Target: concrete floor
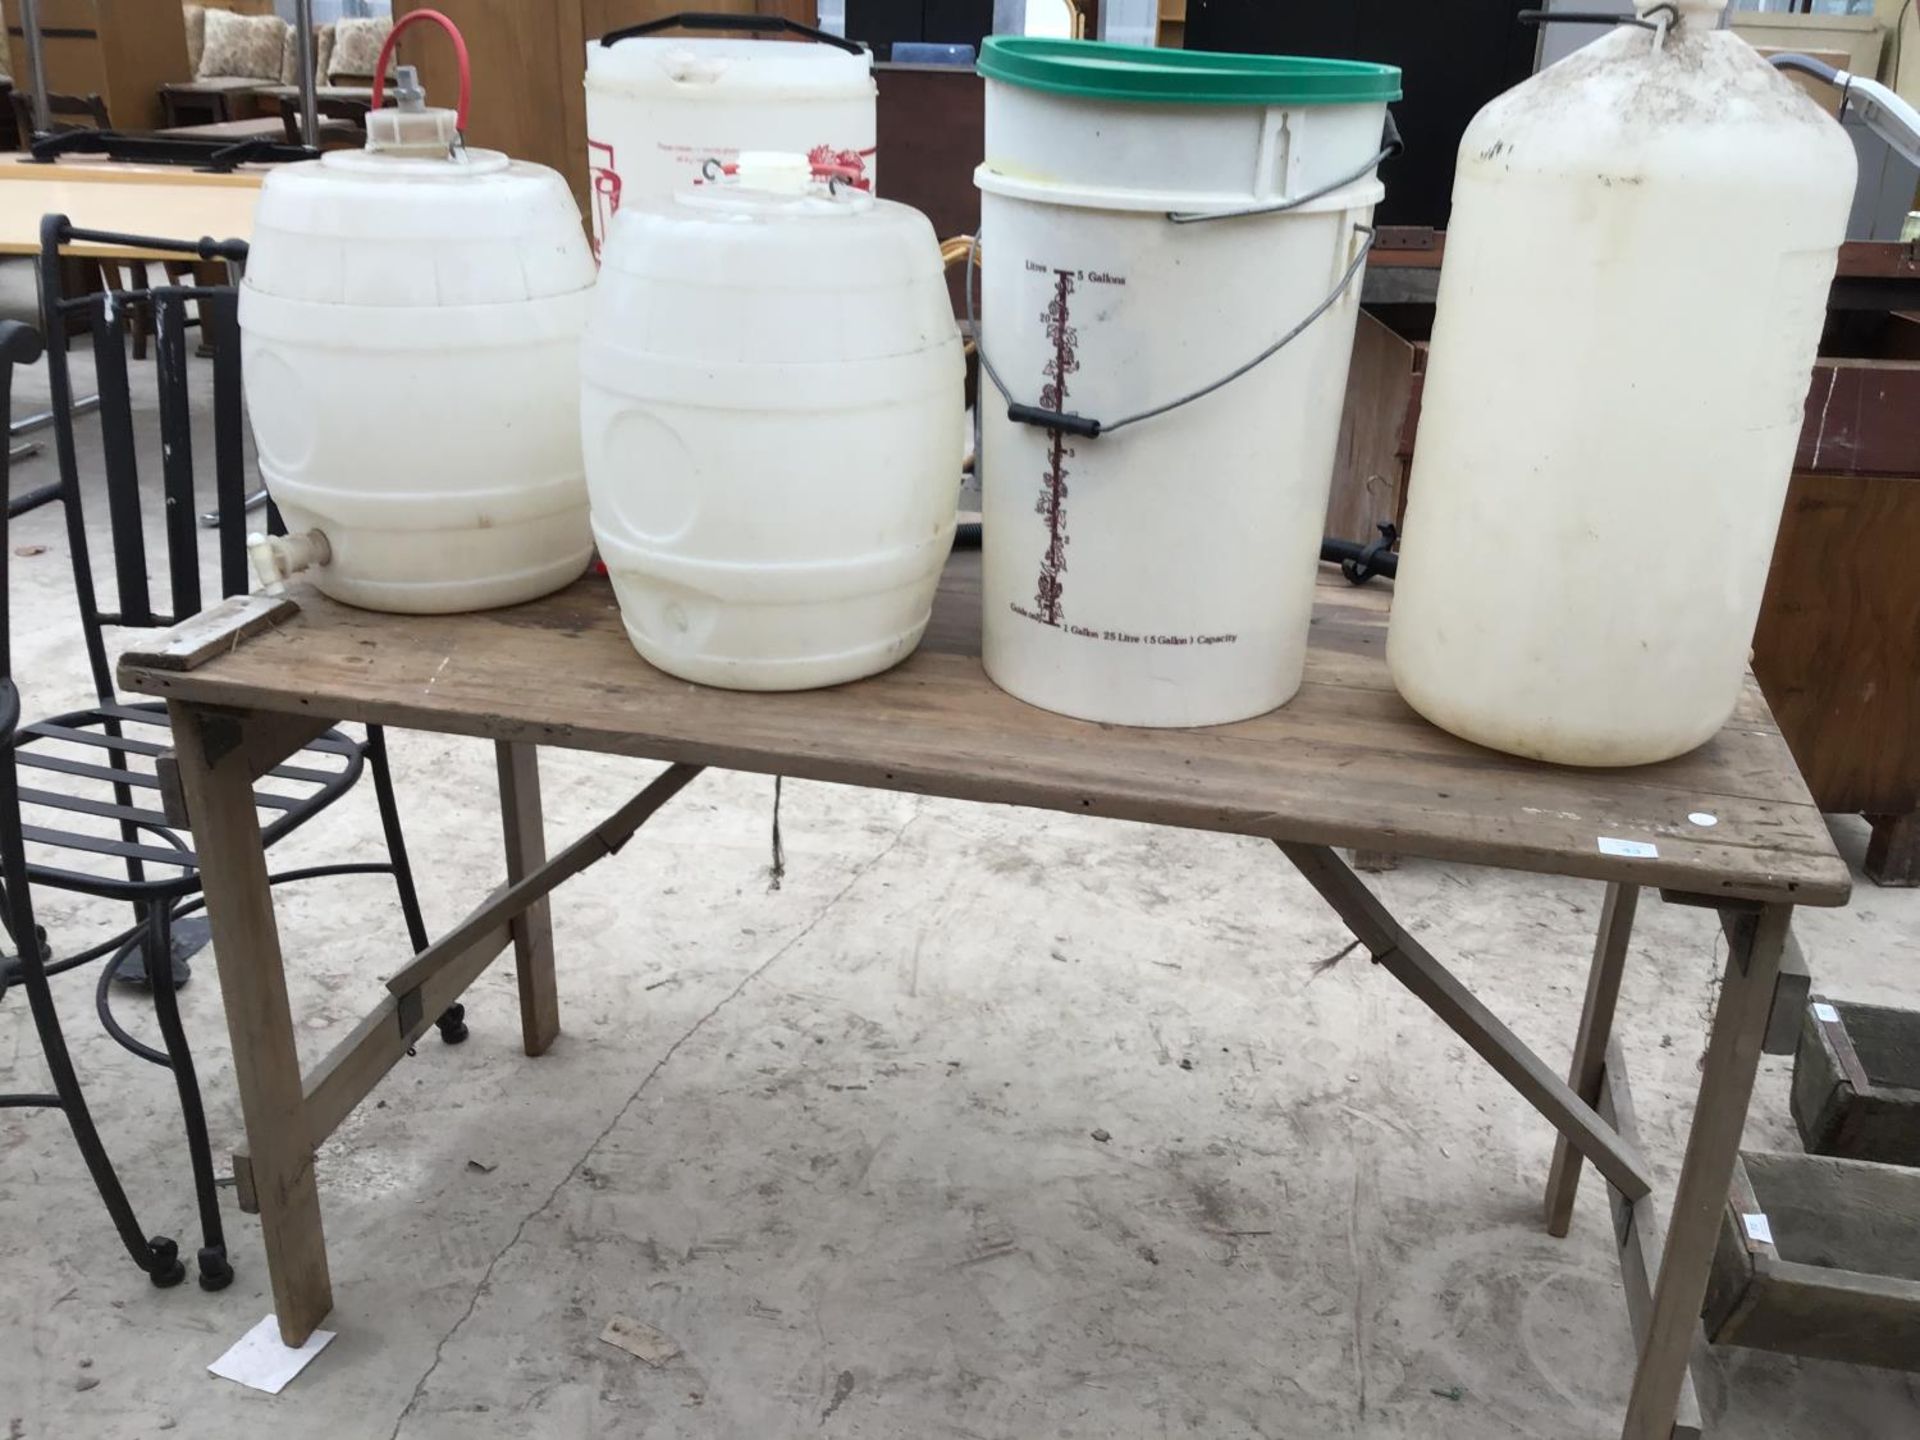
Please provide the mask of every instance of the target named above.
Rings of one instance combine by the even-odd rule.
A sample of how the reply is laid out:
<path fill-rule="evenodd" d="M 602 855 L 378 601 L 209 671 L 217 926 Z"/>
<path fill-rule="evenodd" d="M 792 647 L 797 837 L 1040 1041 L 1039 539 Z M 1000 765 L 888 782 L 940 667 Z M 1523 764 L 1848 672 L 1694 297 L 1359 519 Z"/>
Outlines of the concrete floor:
<path fill-rule="evenodd" d="M 456 1049 L 429 1038 L 318 1156 L 340 1338 L 278 1399 L 209 1376 L 203 1367 L 269 1309 L 258 1228 L 226 1200 L 237 1282 L 222 1294 L 151 1290 L 121 1254 L 58 1116 L 0 1111 L 0 1413 L 9 1440 L 141 1437 L 752 1437 L 1532 1437 L 1615 1436 L 1632 1361 L 1603 1198 L 1589 1176 L 1569 1239 L 1548 1239 L 1537 1220 L 1552 1131 L 1387 976 L 1353 960 L 1316 977 L 1313 965 L 1348 937 L 1270 847 L 1255 841 L 807 784 L 786 787 L 786 883 L 768 886 L 770 780 L 709 772 L 622 853 L 561 890 L 555 916 L 565 1035 L 543 1060 L 520 1057 L 511 970 L 498 966 L 467 997 L 472 1040 Z M 1572 1038 L 1601 887 L 1417 862 L 1377 881 L 1384 898 L 1556 1066 Z M 1652 1165 L 1671 1182 L 1721 955 L 1711 917 L 1648 900 L 1624 990 L 1621 1022 Z M 283 890 L 277 901 L 306 1055 L 319 1057 L 377 999 L 405 944 L 390 887 L 352 878 Z M 1920 1387 L 1903 1375 L 1725 1351 L 1702 1398 L 1720 1437 L 1908 1437 L 1920 1433 Z M 474 743 L 395 734 L 393 754 L 430 925 L 442 930 L 499 878 L 490 751 Z M 197 1244 L 171 1083 L 102 1036 L 88 1007 L 91 976 L 69 976 L 58 992 L 83 1075 L 146 1226 Z M 28 714 L 86 701 L 61 513 L 46 508 L 17 525 L 13 632 Z M 1799 929 L 1822 989 L 1862 1001 L 1912 1002 L 1920 896 L 1862 882 L 1850 910 L 1806 913 Z M 218 990 L 208 956 L 182 998 L 220 1153 L 242 1139 Z M 544 759 L 550 834 L 571 835 L 655 767 L 550 751 Z M 289 864 L 378 850 L 375 808 L 365 787 L 274 853 Z M 0 1087 L 40 1090 L 46 1081 L 23 995 L 0 1002 Z M 37 904 L 62 953 L 122 923 L 108 906 L 48 891 Z M 1793 1150 L 1785 1060 L 1765 1061 L 1748 1143 Z M 616 1312 L 659 1326 L 684 1353 L 656 1370 L 596 1338 Z M 17 386 L 17 413 L 45 397 L 37 370 Z M 1835 830 L 1857 866 L 1865 831 L 1850 819 Z M 53 474 L 45 458 L 16 468 L 16 491 Z M 132 995 L 120 1011 L 152 1035 Z"/>

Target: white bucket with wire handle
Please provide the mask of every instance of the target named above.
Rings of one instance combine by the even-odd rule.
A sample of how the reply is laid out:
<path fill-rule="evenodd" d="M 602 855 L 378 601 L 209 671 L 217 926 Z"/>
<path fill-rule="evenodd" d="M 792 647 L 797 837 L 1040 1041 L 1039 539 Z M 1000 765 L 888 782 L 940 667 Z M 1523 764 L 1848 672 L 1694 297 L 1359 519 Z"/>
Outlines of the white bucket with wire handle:
<path fill-rule="evenodd" d="M 1384 192 L 1372 172 L 1388 153 L 1386 104 L 1400 94 L 1397 69 L 1357 62 L 1153 50 L 1085 42 L 994 37 L 985 45 L 986 155 L 974 178 L 982 193 L 980 337 L 987 375 L 982 424 L 984 664 L 994 683 L 1033 705 L 1091 720 L 1146 726 L 1208 726 L 1256 716 L 1288 701 L 1301 683 L 1319 552 L 1373 208 Z"/>

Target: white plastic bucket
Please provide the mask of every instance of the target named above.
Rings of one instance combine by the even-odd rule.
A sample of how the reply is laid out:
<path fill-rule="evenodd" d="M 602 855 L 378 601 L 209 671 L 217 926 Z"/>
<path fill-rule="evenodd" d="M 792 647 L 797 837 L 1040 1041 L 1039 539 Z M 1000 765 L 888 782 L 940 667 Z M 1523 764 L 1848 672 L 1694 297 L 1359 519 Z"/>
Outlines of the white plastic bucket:
<path fill-rule="evenodd" d="M 817 164 L 833 164 L 857 187 L 871 190 L 876 166 L 876 94 L 869 51 L 850 52 L 836 36 L 811 44 L 653 35 L 648 32 L 695 17 L 683 16 L 611 33 L 588 46 L 585 86 L 595 252 L 622 203 L 664 201 L 697 178 L 709 159 L 731 164 L 742 151 L 802 151 Z M 750 16 L 730 17 L 732 29 L 776 28 L 818 34 L 777 19 Z"/>
<path fill-rule="evenodd" d="M 1252 717 L 1286 702 L 1301 683 L 1322 531 L 1359 297 L 1357 262 L 1382 188 L 1370 173 L 1381 148 L 1386 102 L 1279 104 L 1117 100 L 997 78 L 996 48 L 1041 45 L 1067 56 L 1093 50 L 1104 71 L 1112 56 L 1182 55 L 1072 42 L 988 41 L 985 162 L 975 175 L 982 193 L 981 311 L 983 351 L 1016 403 L 1112 423 L 1179 399 L 1231 375 L 1326 305 L 1289 344 L 1250 371 L 1188 405 L 1097 438 L 1015 421 L 990 393 L 982 400 L 984 666 L 996 684 L 1033 705 L 1091 720 L 1146 726 L 1200 726 Z M 1183 54 L 1172 94 L 1210 94 L 1193 67 L 1274 64 L 1265 58 Z M 1328 193 L 1281 212 L 1175 224 L 1169 214 L 1256 208 L 1325 189 Z M 1159 60 L 1123 61 L 1157 71 Z"/>

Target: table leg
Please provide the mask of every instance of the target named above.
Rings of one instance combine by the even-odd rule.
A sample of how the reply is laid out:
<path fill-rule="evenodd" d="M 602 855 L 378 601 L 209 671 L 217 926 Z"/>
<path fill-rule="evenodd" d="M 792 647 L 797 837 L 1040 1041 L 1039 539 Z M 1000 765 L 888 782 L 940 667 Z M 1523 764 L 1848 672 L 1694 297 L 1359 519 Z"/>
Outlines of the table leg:
<path fill-rule="evenodd" d="M 302 1345 L 333 1306 L 312 1151 L 303 1106 L 302 1077 L 252 784 L 246 716 L 224 711 L 218 718 L 177 702 L 170 705 L 179 777 L 193 829 L 251 1158 L 274 1306 L 284 1344 Z"/>
<path fill-rule="evenodd" d="M 1597 1105 L 1600 1100 L 1607 1048 L 1639 895 L 1639 887 L 1615 882 L 1607 887 L 1568 1083 L 1585 1103 Z M 1563 1238 L 1568 1232 L 1583 1159 L 1563 1133 L 1558 1137 L 1546 1188 L 1545 1211 L 1548 1233 Z"/>
<path fill-rule="evenodd" d="M 549 902 L 543 897 L 510 922 L 515 954 L 525 1054 L 532 1056 L 543 1055 L 557 1037 L 560 1029 Z M 499 740 L 496 750 L 508 883 L 515 884 L 545 863 L 546 853 L 536 745 Z"/>
<path fill-rule="evenodd" d="M 1624 1440 L 1669 1440 L 1703 1299 L 1774 998 L 1775 982 L 1789 937 L 1793 906 L 1774 904 L 1757 912 L 1723 916 L 1731 942 L 1658 1279 L 1623 1429 Z"/>
<path fill-rule="evenodd" d="M 1864 867 L 1869 877 L 1878 885 L 1885 887 L 1906 887 L 1920 885 L 1920 811 L 1898 815 L 1868 816 L 1872 829 Z"/>

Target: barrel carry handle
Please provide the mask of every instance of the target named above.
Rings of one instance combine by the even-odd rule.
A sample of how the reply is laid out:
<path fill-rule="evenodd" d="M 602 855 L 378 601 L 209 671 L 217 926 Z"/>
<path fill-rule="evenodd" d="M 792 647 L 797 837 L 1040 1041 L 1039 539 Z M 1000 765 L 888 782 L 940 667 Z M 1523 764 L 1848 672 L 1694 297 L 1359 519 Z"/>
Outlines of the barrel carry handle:
<path fill-rule="evenodd" d="M 621 40 L 644 37 L 674 27 L 705 31 L 742 31 L 760 34 L 789 34 L 829 45 L 857 56 L 868 53 L 865 45 L 782 16 L 701 12 L 685 12 L 611 31 L 600 39 L 599 44 L 604 48 L 611 48 Z"/>

